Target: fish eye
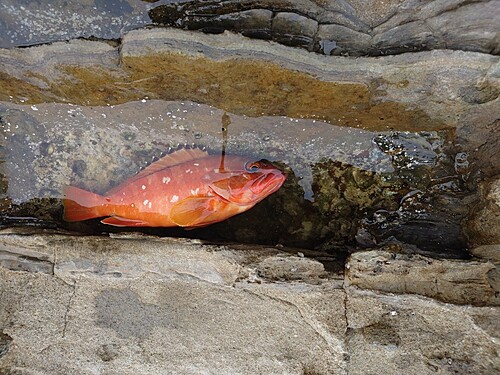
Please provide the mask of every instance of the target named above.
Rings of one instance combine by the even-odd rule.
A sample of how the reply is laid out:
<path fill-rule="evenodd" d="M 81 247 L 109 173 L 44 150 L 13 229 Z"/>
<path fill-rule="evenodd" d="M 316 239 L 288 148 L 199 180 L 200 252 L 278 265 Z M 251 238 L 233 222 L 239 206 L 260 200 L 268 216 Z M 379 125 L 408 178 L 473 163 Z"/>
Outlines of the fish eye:
<path fill-rule="evenodd" d="M 260 165 L 259 162 L 247 162 L 244 167 L 244 169 L 248 172 L 255 172 L 259 170 L 260 169 Z"/>

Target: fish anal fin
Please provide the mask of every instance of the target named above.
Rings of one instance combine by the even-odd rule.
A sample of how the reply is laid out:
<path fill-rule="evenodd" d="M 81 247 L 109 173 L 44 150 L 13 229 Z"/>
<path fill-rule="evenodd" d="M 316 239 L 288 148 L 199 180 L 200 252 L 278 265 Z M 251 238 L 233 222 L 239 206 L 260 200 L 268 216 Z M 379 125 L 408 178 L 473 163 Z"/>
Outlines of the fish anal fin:
<path fill-rule="evenodd" d="M 205 197 L 201 196 L 199 197 L 195 196 L 186 198 L 175 204 L 170 211 L 170 218 L 176 225 L 184 227 L 196 227 L 205 226 L 214 222 L 216 222 L 210 217 L 216 212 L 224 208 L 226 204 L 216 197 Z"/>
<path fill-rule="evenodd" d="M 108 225 L 119 227 L 144 227 L 151 226 L 150 224 L 144 221 L 140 220 L 131 219 L 118 216 L 112 216 L 102 220 L 101 223 Z"/>
<path fill-rule="evenodd" d="M 119 185 L 108 191 L 106 195 L 112 195 L 119 191 L 129 184 L 139 179 L 157 172 L 166 168 L 167 168 L 190 161 L 203 158 L 208 156 L 208 152 L 197 148 L 183 148 L 168 154 L 154 162 L 134 176 L 128 179 Z"/>

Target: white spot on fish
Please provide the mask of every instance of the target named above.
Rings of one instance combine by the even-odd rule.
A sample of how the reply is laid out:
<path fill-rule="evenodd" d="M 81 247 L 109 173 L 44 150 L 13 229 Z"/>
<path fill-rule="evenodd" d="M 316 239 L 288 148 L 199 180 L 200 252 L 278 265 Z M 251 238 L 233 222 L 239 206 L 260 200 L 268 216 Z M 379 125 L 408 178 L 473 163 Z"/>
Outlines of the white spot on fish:
<path fill-rule="evenodd" d="M 172 203 L 178 202 L 179 201 L 179 197 L 177 195 L 173 195 L 170 201 Z"/>
<path fill-rule="evenodd" d="M 32 105 L 31 108 L 33 111 L 38 111 L 38 108 L 34 105 Z"/>
<path fill-rule="evenodd" d="M 146 186 L 144 185 L 142 185 L 142 190 L 145 190 L 146 188 Z"/>
<path fill-rule="evenodd" d="M 143 204 L 146 205 L 148 205 L 149 201 L 150 200 L 145 199 L 147 200 L 144 200 Z"/>
<path fill-rule="evenodd" d="M 188 173 L 192 173 L 191 169 L 188 169 L 184 172 Z"/>
<path fill-rule="evenodd" d="M 152 208 L 152 202 L 149 202 L 148 205 L 149 208 Z"/>
<path fill-rule="evenodd" d="M 214 174 L 215 173 L 219 173 L 219 169 L 217 168 L 218 169 L 213 169 Z"/>
<path fill-rule="evenodd" d="M 168 184 L 171 180 L 171 178 L 169 177 L 163 177 L 162 182 L 166 184 Z"/>
<path fill-rule="evenodd" d="M 191 195 L 198 195 L 199 191 L 199 188 L 194 189 L 196 190 L 191 189 Z"/>
<path fill-rule="evenodd" d="M 199 166 L 199 163 L 195 163 L 192 165 L 196 166 Z"/>
<path fill-rule="evenodd" d="M 135 207 L 134 203 L 132 203 L 131 206 L 133 209 Z"/>

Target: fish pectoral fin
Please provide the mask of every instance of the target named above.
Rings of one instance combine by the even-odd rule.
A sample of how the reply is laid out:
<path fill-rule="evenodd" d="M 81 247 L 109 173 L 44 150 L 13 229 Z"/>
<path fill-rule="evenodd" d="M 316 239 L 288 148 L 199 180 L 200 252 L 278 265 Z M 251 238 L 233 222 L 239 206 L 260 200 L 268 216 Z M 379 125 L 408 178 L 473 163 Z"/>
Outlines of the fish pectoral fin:
<path fill-rule="evenodd" d="M 144 221 L 140 220 L 131 219 L 118 216 L 111 216 L 101 221 L 101 223 L 108 225 L 119 227 L 144 227 L 151 226 L 150 224 Z"/>
<path fill-rule="evenodd" d="M 225 207 L 226 203 L 223 202 L 215 197 L 188 197 L 175 204 L 170 211 L 170 218 L 176 225 L 184 227 L 198 227 L 207 225 L 217 221 L 212 218 L 213 214 Z"/>

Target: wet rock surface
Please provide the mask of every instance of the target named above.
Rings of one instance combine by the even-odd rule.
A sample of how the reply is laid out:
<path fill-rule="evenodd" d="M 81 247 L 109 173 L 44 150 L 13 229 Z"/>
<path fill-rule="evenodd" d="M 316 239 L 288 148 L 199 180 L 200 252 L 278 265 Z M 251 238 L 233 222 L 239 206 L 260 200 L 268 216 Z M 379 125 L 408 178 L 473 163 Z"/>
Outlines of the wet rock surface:
<path fill-rule="evenodd" d="M 482 127 L 470 122 L 470 117 L 486 104 L 492 120 L 498 110 L 494 96 L 479 104 L 463 97 L 464 89 L 479 82 L 493 89 L 497 80 L 494 72 L 498 57 L 454 52 L 425 53 L 419 57 L 405 55 L 381 59 L 358 59 L 355 67 L 343 58 L 319 56 L 234 35 L 213 36 L 181 31 L 155 29 L 129 32 L 118 49 L 105 43 L 82 41 L 11 51 L 3 50 L 0 58 L 5 64 L 2 118 L 4 141 L 4 208 L 13 203 L 3 222 L 8 225 L 13 217 L 30 217 L 57 223 L 61 217 L 61 188 L 70 183 L 102 194 L 177 145 L 199 144 L 218 154 L 222 146 L 222 126 L 228 127 L 227 152 L 282 162 L 291 171 L 285 187 L 251 212 L 194 235 L 205 238 L 213 234 L 234 241 L 292 245 L 334 251 L 348 243 L 369 246 L 394 239 L 416 245 L 424 252 L 435 252 L 448 257 L 467 257 L 462 224 L 476 199 L 473 182 L 478 172 L 492 174 L 498 169 L 487 156 L 497 151 L 490 135 L 497 125 L 486 122 Z M 438 76 L 450 83 L 445 88 L 436 80 Z M 450 107 L 462 116 L 449 117 Z M 112 230 L 108 227 L 94 227 L 91 231 Z M 236 88 L 232 81 L 235 73 L 240 81 Z M 267 227 L 265 237 L 257 228 Z M 491 147 L 475 147 L 479 141 Z M 242 57 L 251 49 L 252 57 Z M 60 104 L 42 104 L 50 100 Z"/>
<path fill-rule="evenodd" d="M 500 14 L 498 1 L 486 1 L 471 3 L 460 1 L 455 1 L 444 3 L 427 3 L 419 1 L 390 1 L 382 3 L 375 1 L 361 2 L 356 0 L 343 2 L 285 1 L 274 2 L 257 0 L 253 1 L 209 1 L 201 3 L 194 1 L 187 1 L 180 4 L 166 4 L 155 7 L 148 12 L 154 23 L 208 32 L 237 31 L 256 38 L 271 39 L 283 44 L 301 47 L 328 55 L 349 55 L 354 56 L 371 55 L 376 56 L 437 49 L 454 49 L 496 54 L 500 52 L 500 44 L 495 21 Z M 268 28 L 263 31 L 261 13 L 256 12 L 256 8 L 261 12 L 267 12 L 272 21 Z M 250 26 L 240 28 L 241 21 Z M 260 30 L 256 34 L 253 30 Z"/>
<path fill-rule="evenodd" d="M 148 4 L 140 0 L 106 0 L 86 1 L 75 3 L 59 0 L 42 0 L 34 2 L 30 1 L 5 0 L 0 6 L 0 48 L 6 48 L 20 46 L 25 46 L 79 38 L 93 38 L 115 40 L 120 39 L 122 33 L 139 26 L 148 24 L 150 21 L 147 15 Z"/>

